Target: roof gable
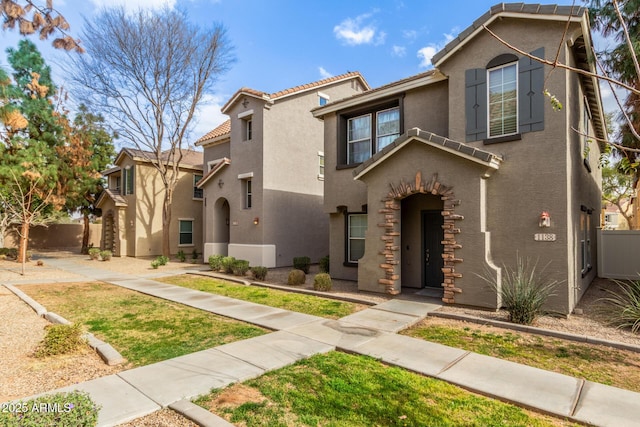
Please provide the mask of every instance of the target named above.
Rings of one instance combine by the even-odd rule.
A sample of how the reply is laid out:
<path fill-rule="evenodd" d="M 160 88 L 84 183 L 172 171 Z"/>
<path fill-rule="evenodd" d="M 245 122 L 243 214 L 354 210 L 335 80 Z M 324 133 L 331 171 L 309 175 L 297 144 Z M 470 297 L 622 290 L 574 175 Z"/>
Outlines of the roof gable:
<path fill-rule="evenodd" d="M 120 165 L 125 156 L 127 156 L 136 162 L 149 163 L 153 163 L 157 161 L 155 152 L 126 147 L 121 150 L 118 154 L 114 162 L 115 166 Z M 202 169 L 203 165 L 203 152 L 187 149 L 181 149 L 182 156 L 179 162 L 179 166 L 194 169 Z M 170 150 L 165 150 L 160 153 L 160 161 L 165 162 L 171 158 L 171 154 Z M 180 157 L 180 154 L 176 152 L 176 156 Z"/>
<path fill-rule="evenodd" d="M 359 180 L 367 173 L 381 164 L 393 154 L 401 149 L 412 141 L 418 141 L 425 144 L 487 167 L 487 172 L 484 174 L 488 176 L 494 171 L 498 169 L 502 161 L 502 157 L 493 153 L 475 148 L 469 145 L 446 138 L 417 128 L 413 128 L 364 162 L 353 171 L 354 180 Z"/>
<path fill-rule="evenodd" d="M 215 128 L 198 139 L 195 143 L 196 146 L 208 145 L 217 142 L 221 142 L 225 140 L 230 137 L 231 125 L 231 121 L 232 120 L 228 119 Z"/>

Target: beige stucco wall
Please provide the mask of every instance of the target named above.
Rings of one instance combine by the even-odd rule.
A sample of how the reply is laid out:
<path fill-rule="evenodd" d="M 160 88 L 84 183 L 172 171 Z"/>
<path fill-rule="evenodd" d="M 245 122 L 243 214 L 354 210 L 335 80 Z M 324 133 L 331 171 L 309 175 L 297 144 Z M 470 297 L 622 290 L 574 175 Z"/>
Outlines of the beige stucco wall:
<path fill-rule="evenodd" d="M 34 226 L 30 228 L 28 245 L 30 250 L 47 249 L 74 249 L 81 250 L 82 244 L 84 224 L 51 224 L 47 226 Z M 102 229 L 102 224 L 89 224 L 89 244 L 99 248 Z M 19 243 L 19 238 L 16 232 L 8 232 L 5 236 L 5 247 L 18 247 Z"/>

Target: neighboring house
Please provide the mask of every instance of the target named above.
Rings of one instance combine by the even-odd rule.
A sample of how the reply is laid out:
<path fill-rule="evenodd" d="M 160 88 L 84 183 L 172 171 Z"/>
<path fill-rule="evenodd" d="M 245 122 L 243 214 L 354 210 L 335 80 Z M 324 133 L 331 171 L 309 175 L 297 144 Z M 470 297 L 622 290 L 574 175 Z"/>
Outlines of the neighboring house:
<path fill-rule="evenodd" d="M 627 212 L 632 213 L 633 211 L 633 205 L 628 201 L 626 200 L 622 202 L 622 213 L 620 208 L 613 203 L 603 202 L 602 223 L 601 225 L 604 230 L 629 230 L 631 224 L 629 224 L 623 214 Z M 633 215 L 630 220 L 633 222 Z"/>
<path fill-rule="evenodd" d="M 604 139 L 606 132 L 597 80 L 558 68 L 554 70 L 508 48 L 482 28 L 483 24 L 522 51 L 553 60 L 557 53 L 561 62 L 592 72 L 589 21 L 586 8 L 516 4 L 497 4 L 433 57 L 435 69 L 316 109 L 312 113 L 325 122 L 325 210 L 330 216 L 330 271 L 333 278 L 357 280 L 359 290 L 397 294 L 410 287 L 421 294 L 440 295 L 446 303 L 495 308 L 500 306 L 499 296 L 479 275 L 504 283 L 504 265 L 514 266 L 517 255 L 547 267 L 548 276 L 561 282 L 547 308 L 569 314 L 596 275 L 596 251 L 595 236 L 601 200 L 601 175 L 598 165 L 600 146 L 572 129 Z M 544 92 L 545 88 L 562 103 L 563 108 L 556 112 Z"/>
<path fill-rule="evenodd" d="M 101 194 L 96 206 L 102 210 L 103 233 L 100 248 L 112 251 L 115 256 L 156 256 L 162 254 L 162 211 L 164 196 L 164 187 L 160 174 L 153 164 L 152 153 L 124 147 L 117 156 L 114 167 L 103 172 L 108 188 Z M 183 250 L 188 257 L 195 250 L 198 254 L 202 254 L 202 192 L 195 184 L 203 177 L 203 153 L 191 150 L 183 150 L 183 156 L 179 166 L 179 178 L 173 199 L 170 234 L 171 255 Z"/>
<path fill-rule="evenodd" d="M 308 256 L 315 262 L 329 253 L 328 217 L 323 213 L 324 145 L 322 123 L 309 112 L 315 107 L 368 90 L 369 86 L 359 73 L 352 72 L 270 94 L 247 88 L 239 89 L 221 109 L 230 119 L 199 139 L 195 144 L 204 148 L 205 176 L 198 186 L 204 190 L 204 257 L 215 254 L 227 255 L 250 261 L 251 265 L 271 267 L 292 265 L 293 257 Z"/>

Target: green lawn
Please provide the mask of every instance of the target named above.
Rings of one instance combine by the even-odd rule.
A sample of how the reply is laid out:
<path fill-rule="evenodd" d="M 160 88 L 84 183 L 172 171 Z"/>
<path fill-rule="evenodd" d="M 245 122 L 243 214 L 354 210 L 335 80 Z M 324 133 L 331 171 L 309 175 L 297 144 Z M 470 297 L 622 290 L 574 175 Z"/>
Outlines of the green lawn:
<path fill-rule="evenodd" d="M 402 332 L 402 334 L 478 353 L 495 357 L 600 383 L 630 390 L 640 392 L 640 354 L 606 347 L 580 343 L 536 335 L 510 331 L 462 322 L 453 322 L 431 317 L 417 325 Z"/>
<path fill-rule="evenodd" d="M 181 275 L 158 279 L 158 281 L 220 295 L 302 313 L 333 319 L 337 319 L 367 307 L 363 305 L 318 297 L 317 296 L 300 294 L 273 289 L 254 286 L 248 286 L 202 276 L 192 275 Z"/>
<path fill-rule="evenodd" d="M 179 304 L 156 298 L 118 287 L 98 282 L 82 283 L 35 285 L 22 285 L 20 289 L 46 307 L 50 311 L 57 313 L 71 321 L 82 323 L 99 338 L 110 344 L 135 366 L 145 365 L 235 341 L 247 339 L 267 333 L 264 329 Z"/>
<path fill-rule="evenodd" d="M 233 385 L 197 399 L 196 403 L 223 416 L 233 423 L 245 426 L 321 426 L 325 427 L 364 426 L 564 426 L 572 424 L 471 393 L 445 382 L 421 376 L 400 368 L 387 366 L 371 358 L 336 352 L 318 355 L 244 383 Z"/>

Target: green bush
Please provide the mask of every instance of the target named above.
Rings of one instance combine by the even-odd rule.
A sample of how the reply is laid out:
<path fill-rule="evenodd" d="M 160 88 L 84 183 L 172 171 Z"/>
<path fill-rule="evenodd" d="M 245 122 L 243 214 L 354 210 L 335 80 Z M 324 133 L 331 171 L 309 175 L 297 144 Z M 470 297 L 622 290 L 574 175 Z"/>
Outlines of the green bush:
<path fill-rule="evenodd" d="M 532 264 L 529 260 L 523 260 L 518 254 L 515 268 L 503 266 L 502 284 L 498 284 L 494 278 L 481 277 L 489 284 L 493 291 L 498 293 L 502 301 L 502 306 L 508 311 L 510 322 L 527 325 L 532 324 L 536 317 L 542 313 L 542 307 L 548 298 L 554 295 L 555 286 L 560 282 L 548 279 L 544 275 L 545 267 L 538 271 L 537 262 Z"/>
<path fill-rule="evenodd" d="M 329 274 L 325 273 L 318 273 L 314 278 L 314 289 L 318 291 L 330 291 L 332 288 L 332 280 Z"/>
<path fill-rule="evenodd" d="M 233 272 L 233 265 L 236 260 L 234 257 L 230 256 L 226 256 L 222 258 L 221 264 L 221 268 L 225 274 L 232 274 Z"/>
<path fill-rule="evenodd" d="M 224 257 L 223 255 L 211 255 L 208 259 L 209 267 L 210 265 L 211 270 L 216 271 L 218 271 L 222 269 L 222 261 Z"/>
<path fill-rule="evenodd" d="M 311 261 L 310 258 L 306 256 L 301 256 L 303 257 L 294 257 L 293 259 L 293 263 L 294 269 L 298 269 L 303 271 L 306 274 L 310 273 L 309 272 L 310 265 Z"/>
<path fill-rule="evenodd" d="M 158 269 L 161 264 L 160 263 L 157 259 L 156 259 L 151 262 L 151 267 L 154 269 Z"/>
<path fill-rule="evenodd" d="M 196 249 L 194 248 L 192 252 L 192 260 L 197 260 L 199 256 L 199 255 Z"/>
<path fill-rule="evenodd" d="M 104 250 L 99 253 L 100 257 L 103 261 L 107 261 L 111 260 L 112 256 L 112 252 L 109 250 Z"/>
<path fill-rule="evenodd" d="M 234 275 L 241 276 L 245 276 L 249 269 L 249 261 L 243 260 L 235 260 L 232 265 L 232 271 Z"/>
<path fill-rule="evenodd" d="M 88 250 L 88 254 L 89 256 L 92 260 L 96 260 L 99 258 L 101 250 L 98 248 L 91 248 Z"/>
<path fill-rule="evenodd" d="M 12 259 L 17 259 L 18 249 L 16 248 L 0 248 L 0 255 L 3 255 L 7 257 L 5 258 Z"/>
<path fill-rule="evenodd" d="M 45 336 L 36 349 L 35 354 L 36 357 L 43 357 L 61 354 L 65 354 L 73 352 L 85 343 L 82 337 L 82 330 L 80 324 L 52 324 L 45 327 Z"/>
<path fill-rule="evenodd" d="M 329 273 L 330 271 L 330 259 L 328 254 L 327 256 L 323 257 L 319 260 L 319 266 L 320 272 L 325 273 Z"/>
<path fill-rule="evenodd" d="M 253 276 L 255 280 L 265 280 L 267 275 L 268 271 L 267 267 L 261 266 L 255 266 L 250 268 Z"/>
<path fill-rule="evenodd" d="M 631 328 L 632 333 L 640 333 L 640 279 L 633 281 L 623 281 L 613 280 L 618 286 L 618 290 L 605 290 L 609 296 L 600 300 L 605 303 L 605 311 L 609 318 L 609 323 L 619 328 Z"/>
<path fill-rule="evenodd" d="M 185 252 L 183 250 L 179 250 L 177 254 L 177 257 L 180 262 L 185 262 L 186 258 Z"/>
<path fill-rule="evenodd" d="M 169 258 L 167 256 L 161 255 L 156 258 L 156 260 L 160 266 L 164 266 L 169 262 Z"/>
<path fill-rule="evenodd" d="M 0 412 L 0 425 L 8 427 L 29 427 L 52 426 L 79 426 L 88 427 L 97 425 L 99 407 L 94 403 L 86 392 L 75 391 L 70 393 L 56 393 L 38 397 L 30 400 L 7 404 L 7 411 Z"/>
<path fill-rule="evenodd" d="M 287 283 L 289 285 L 290 285 L 294 286 L 304 284 L 306 280 L 306 276 L 303 270 L 298 269 L 294 269 L 289 272 Z"/>

